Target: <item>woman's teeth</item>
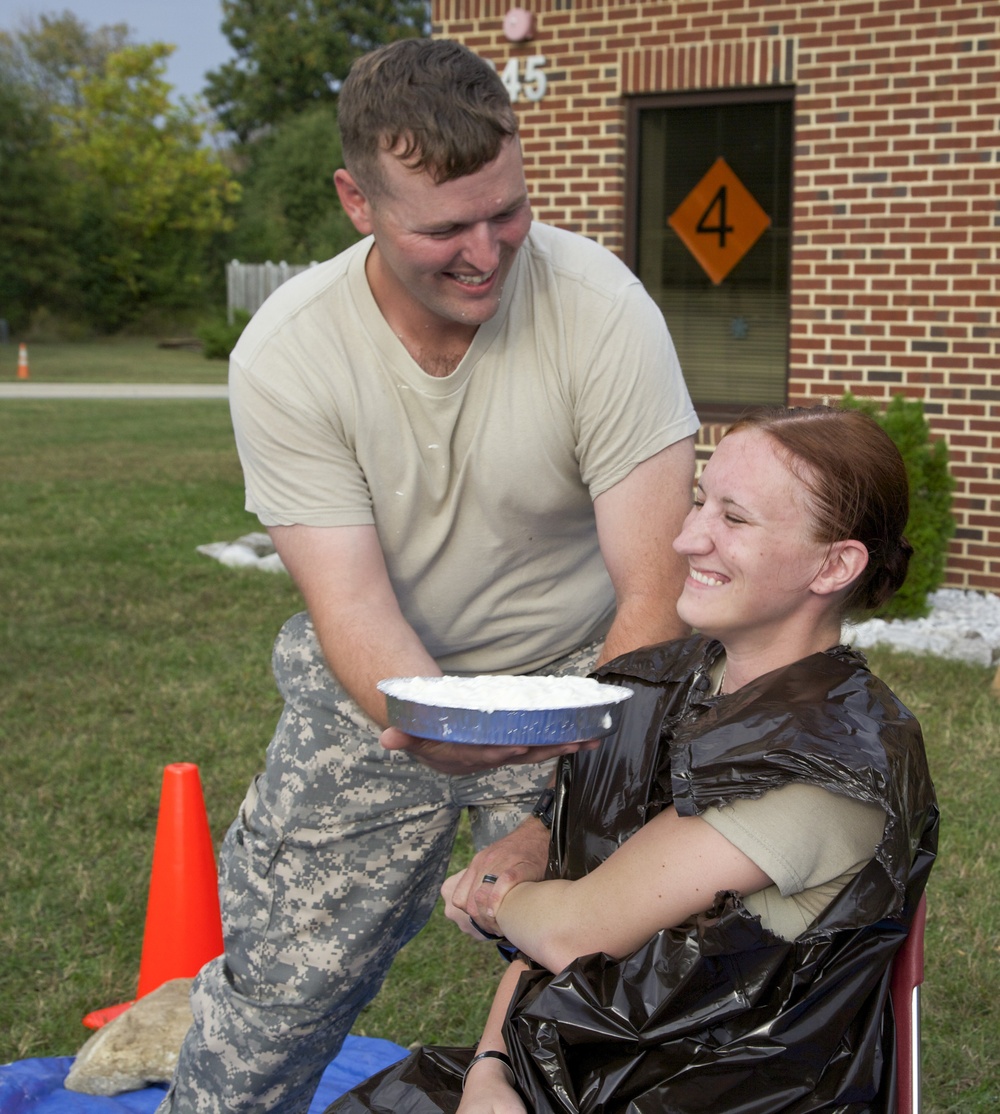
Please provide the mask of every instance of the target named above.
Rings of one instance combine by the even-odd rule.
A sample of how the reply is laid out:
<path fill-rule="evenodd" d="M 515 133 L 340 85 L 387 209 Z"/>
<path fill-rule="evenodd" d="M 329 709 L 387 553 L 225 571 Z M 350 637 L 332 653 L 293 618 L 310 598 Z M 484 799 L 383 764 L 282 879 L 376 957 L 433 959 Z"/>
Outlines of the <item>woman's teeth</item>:
<path fill-rule="evenodd" d="M 726 582 L 711 575 L 694 569 L 690 569 L 689 574 L 692 579 L 697 582 L 709 586 L 720 586 Z"/>

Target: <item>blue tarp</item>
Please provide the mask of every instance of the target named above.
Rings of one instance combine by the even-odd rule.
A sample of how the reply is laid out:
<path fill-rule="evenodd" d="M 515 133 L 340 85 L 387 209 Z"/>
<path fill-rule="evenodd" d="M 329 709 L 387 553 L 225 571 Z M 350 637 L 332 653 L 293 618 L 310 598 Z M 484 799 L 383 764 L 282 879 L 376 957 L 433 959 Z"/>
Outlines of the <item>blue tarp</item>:
<path fill-rule="evenodd" d="M 0 1066 L 0 1114 L 153 1114 L 167 1087 L 155 1086 L 110 1097 L 87 1095 L 65 1090 L 63 1084 L 74 1057 L 23 1060 Z M 310 1114 L 320 1114 L 335 1098 L 371 1075 L 406 1055 L 406 1049 L 389 1041 L 373 1038 L 348 1036 L 339 1056 L 328 1066 L 310 1108 Z"/>

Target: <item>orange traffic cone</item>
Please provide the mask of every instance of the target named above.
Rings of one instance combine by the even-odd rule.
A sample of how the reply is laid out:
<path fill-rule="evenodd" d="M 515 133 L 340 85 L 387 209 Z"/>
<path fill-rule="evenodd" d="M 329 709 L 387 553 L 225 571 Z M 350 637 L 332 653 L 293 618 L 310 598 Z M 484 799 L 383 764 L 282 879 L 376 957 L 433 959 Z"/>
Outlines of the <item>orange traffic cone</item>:
<path fill-rule="evenodd" d="M 197 766 L 188 762 L 168 765 L 164 773 L 137 994 L 141 998 L 172 978 L 194 976 L 206 962 L 222 953 L 223 943 L 215 856 Z"/>
<path fill-rule="evenodd" d="M 164 769 L 137 992 L 136 998 L 145 996 L 170 979 L 194 976 L 204 964 L 222 952 L 223 944 L 215 858 L 197 765 L 177 762 Z M 90 1013 L 82 1021 L 88 1028 L 99 1028 L 133 1004 L 129 1002 Z"/>
<path fill-rule="evenodd" d="M 19 346 L 18 356 L 17 377 L 20 379 L 29 379 L 29 369 L 27 347 L 23 342 Z"/>

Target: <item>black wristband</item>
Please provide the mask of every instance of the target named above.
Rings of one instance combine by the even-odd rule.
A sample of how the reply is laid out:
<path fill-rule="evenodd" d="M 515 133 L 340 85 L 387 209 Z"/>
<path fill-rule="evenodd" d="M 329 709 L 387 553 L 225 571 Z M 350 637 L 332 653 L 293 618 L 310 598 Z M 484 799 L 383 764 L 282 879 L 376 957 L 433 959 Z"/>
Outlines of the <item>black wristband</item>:
<path fill-rule="evenodd" d="M 551 830 L 553 822 L 553 810 L 555 790 L 551 787 L 544 789 L 532 811 L 531 815 L 539 819 L 546 828 Z"/>
<path fill-rule="evenodd" d="M 512 1063 L 506 1053 L 496 1050 L 487 1050 L 474 1056 L 463 1073 L 462 1086 L 462 1090 L 464 1091 L 468 1075 L 474 1065 L 480 1061 L 489 1058 L 494 1058 L 499 1060 L 509 1072 L 512 1087 L 516 1079 Z"/>

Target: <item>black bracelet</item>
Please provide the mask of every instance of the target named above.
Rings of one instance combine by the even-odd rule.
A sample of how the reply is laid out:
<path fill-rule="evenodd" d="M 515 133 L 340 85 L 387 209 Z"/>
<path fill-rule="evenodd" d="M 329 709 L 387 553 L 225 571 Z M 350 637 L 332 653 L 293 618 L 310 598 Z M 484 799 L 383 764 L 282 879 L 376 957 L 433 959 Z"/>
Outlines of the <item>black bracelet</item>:
<path fill-rule="evenodd" d="M 493 941 L 497 941 L 505 939 L 504 937 L 490 932 L 484 929 L 470 916 L 469 921 L 474 930 L 486 939 Z"/>
<path fill-rule="evenodd" d="M 513 961 L 517 956 L 519 949 L 508 941 L 505 937 L 490 933 L 485 930 L 470 916 L 469 921 L 473 928 L 486 939 L 492 941 L 496 942 L 497 949 L 502 958 L 509 963 Z"/>
<path fill-rule="evenodd" d="M 470 1071 L 475 1064 L 480 1061 L 489 1058 L 494 1058 L 499 1060 L 503 1064 L 510 1074 L 510 1080 L 512 1087 L 515 1083 L 516 1079 L 512 1063 L 506 1053 L 495 1050 L 487 1050 L 475 1055 L 463 1073 L 462 1084 L 462 1090 L 464 1093 L 467 1078 Z"/>
<path fill-rule="evenodd" d="M 531 815 L 539 819 L 546 828 L 551 830 L 553 822 L 553 808 L 555 793 L 554 788 L 550 787 L 544 789 L 532 811 Z"/>

